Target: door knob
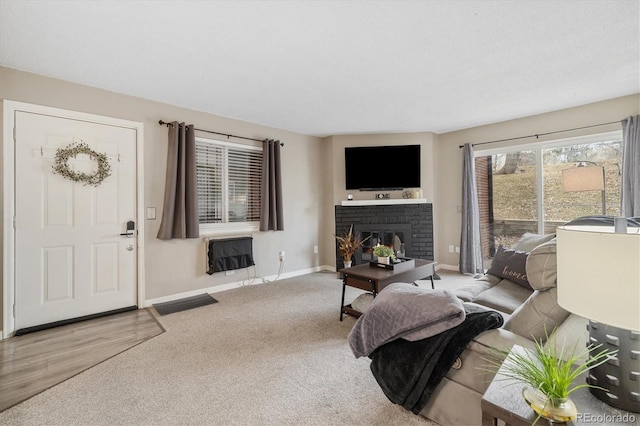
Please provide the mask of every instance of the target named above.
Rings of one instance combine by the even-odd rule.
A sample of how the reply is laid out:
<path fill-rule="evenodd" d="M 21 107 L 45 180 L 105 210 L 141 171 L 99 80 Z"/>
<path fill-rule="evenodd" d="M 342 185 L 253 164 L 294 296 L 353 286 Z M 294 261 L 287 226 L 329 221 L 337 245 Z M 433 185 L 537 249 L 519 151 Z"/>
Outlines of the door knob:
<path fill-rule="evenodd" d="M 125 233 L 121 233 L 120 236 L 128 237 L 129 238 L 133 238 L 135 235 L 135 222 L 131 220 L 129 222 L 128 220 L 126 227 L 126 231 Z"/>

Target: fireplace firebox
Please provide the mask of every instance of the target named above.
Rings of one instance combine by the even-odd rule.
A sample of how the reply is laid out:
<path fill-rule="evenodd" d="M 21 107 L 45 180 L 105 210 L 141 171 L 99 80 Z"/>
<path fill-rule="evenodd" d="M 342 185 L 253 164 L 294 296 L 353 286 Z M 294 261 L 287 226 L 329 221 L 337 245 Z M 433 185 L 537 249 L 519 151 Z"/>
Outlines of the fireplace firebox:
<path fill-rule="evenodd" d="M 377 225 L 354 225 L 354 233 L 360 234 L 365 241 L 361 249 L 356 252 L 354 256 L 355 264 L 365 263 L 374 260 L 373 249 L 378 244 L 388 246 L 392 248 L 398 257 L 407 257 L 407 250 L 411 251 L 411 227 L 407 224 L 379 224 Z"/>

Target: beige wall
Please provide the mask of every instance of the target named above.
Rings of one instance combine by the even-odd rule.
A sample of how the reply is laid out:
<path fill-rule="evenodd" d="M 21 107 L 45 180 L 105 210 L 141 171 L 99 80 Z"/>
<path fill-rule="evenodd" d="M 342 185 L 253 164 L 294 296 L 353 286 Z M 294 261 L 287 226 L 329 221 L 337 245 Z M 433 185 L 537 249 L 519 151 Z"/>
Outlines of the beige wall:
<path fill-rule="evenodd" d="M 352 193 L 355 200 L 373 200 L 376 192 L 382 192 L 389 193 L 391 198 L 402 198 L 402 191 L 346 191 L 345 186 L 345 175 L 344 148 L 356 146 L 409 145 L 416 144 L 421 145 L 421 179 L 423 196 L 429 202 L 434 202 L 435 186 L 436 186 L 434 148 L 434 134 L 427 132 L 422 133 L 384 134 L 342 135 L 325 138 L 326 147 L 324 147 L 326 170 L 332 173 L 326 173 L 324 187 L 328 189 L 328 193 L 325 198 L 328 203 L 323 209 L 327 230 L 325 235 L 323 256 L 331 266 L 335 266 L 335 213 L 334 208 L 347 198 L 347 193 Z M 380 163 L 372 166 L 372 172 L 392 173 L 396 170 L 401 169 L 403 165 L 386 164 L 382 158 Z"/>
<path fill-rule="evenodd" d="M 438 231 L 435 243 L 435 258 L 441 264 L 458 266 L 458 255 L 448 253 L 448 244 L 459 246 L 460 238 L 461 214 L 457 212 L 457 206 L 461 205 L 462 159 L 462 151 L 458 146 L 465 143 L 477 143 L 538 134 L 622 120 L 623 118 L 640 113 L 640 94 L 610 100 L 504 122 L 437 135 L 435 145 L 436 170 L 435 175 L 436 184 L 434 203 L 435 227 Z M 617 124 L 539 137 L 540 142 L 558 139 L 599 133 L 621 129 L 621 124 Z M 510 143 L 529 144 L 535 141 L 535 137 L 516 141 Z M 505 144 L 491 144 L 492 149 Z"/>
<path fill-rule="evenodd" d="M 326 260 L 325 264 L 335 267 L 335 244 L 334 233 L 335 226 L 333 190 L 335 171 L 336 166 L 333 161 L 333 137 L 325 137 L 323 141 L 321 163 L 322 173 L 318 176 L 322 182 L 322 186 L 325 190 L 322 197 L 322 205 L 321 209 L 322 223 L 322 230 L 319 248 L 321 252 L 321 258 Z"/>
<path fill-rule="evenodd" d="M 157 208 L 158 220 L 147 220 L 145 240 L 146 298 L 150 299 L 214 286 L 253 277 L 254 272 L 252 268 L 239 271 L 234 275 L 227 277 L 223 274 L 207 275 L 204 239 L 161 241 L 156 238 L 162 212 L 167 148 L 167 127 L 157 125 L 160 119 L 167 121 L 177 120 L 195 124 L 199 128 L 262 139 L 267 137 L 280 140 L 286 144 L 282 150 L 285 232 L 254 232 L 255 273 L 260 277 L 276 275 L 279 267 L 278 251 L 286 250 L 286 258 L 283 273 L 301 271 L 323 265 L 322 256 L 313 254 L 313 246 L 319 244 L 322 226 L 322 197 L 326 192 L 323 188 L 321 155 L 322 139 L 294 133 L 151 101 L 0 67 L 0 98 L 135 121 L 144 123 L 144 206 Z"/>

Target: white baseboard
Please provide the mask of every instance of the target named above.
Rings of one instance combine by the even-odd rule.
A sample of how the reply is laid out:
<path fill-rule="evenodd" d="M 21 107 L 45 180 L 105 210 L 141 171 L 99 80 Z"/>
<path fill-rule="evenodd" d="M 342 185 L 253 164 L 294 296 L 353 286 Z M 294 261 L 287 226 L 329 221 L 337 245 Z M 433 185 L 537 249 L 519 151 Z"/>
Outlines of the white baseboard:
<path fill-rule="evenodd" d="M 279 277 L 277 274 L 264 277 L 256 277 L 250 284 L 246 284 L 246 280 L 233 282 L 209 287 L 191 291 L 164 296 L 157 298 L 145 300 L 141 307 L 149 307 L 154 304 L 168 302 L 207 293 L 211 294 L 225 291 L 249 285 L 258 285 L 272 282 L 276 282 L 280 280 L 322 271 L 335 271 L 335 268 L 328 265 L 323 265 L 316 267 L 303 269 L 295 271 L 280 274 Z"/>
<path fill-rule="evenodd" d="M 454 265 L 442 264 L 437 263 L 435 267 L 435 271 L 442 269 L 455 271 L 459 271 L 459 267 L 458 265 Z M 320 268 L 324 268 L 322 269 L 328 271 L 336 272 L 337 270 L 335 266 L 325 265 L 324 265 Z"/>
<path fill-rule="evenodd" d="M 162 303 L 181 299 L 207 293 L 211 294 L 225 291 L 249 285 L 258 285 L 272 282 L 276 282 L 280 280 L 322 271 L 335 272 L 337 271 L 336 267 L 331 265 L 322 265 L 320 266 L 283 273 L 278 276 L 277 274 L 263 277 L 255 278 L 251 284 L 246 284 L 246 280 L 233 282 L 181 293 L 174 294 L 157 298 L 145 300 L 141 307 L 149 307 L 157 303 Z M 457 265 L 437 264 L 435 270 L 442 269 L 456 271 L 459 269 Z"/>
<path fill-rule="evenodd" d="M 458 271 L 460 266 L 456 265 L 440 264 L 439 263 L 435 265 L 435 270 L 443 269 L 447 270 Z M 320 269 L 326 271 L 337 272 L 337 270 L 335 266 L 328 265 L 324 265 L 320 267 Z"/>
<path fill-rule="evenodd" d="M 435 269 L 437 270 L 442 269 L 446 270 L 459 271 L 459 266 L 457 265 L 439 264 L 437 264 Z"/>

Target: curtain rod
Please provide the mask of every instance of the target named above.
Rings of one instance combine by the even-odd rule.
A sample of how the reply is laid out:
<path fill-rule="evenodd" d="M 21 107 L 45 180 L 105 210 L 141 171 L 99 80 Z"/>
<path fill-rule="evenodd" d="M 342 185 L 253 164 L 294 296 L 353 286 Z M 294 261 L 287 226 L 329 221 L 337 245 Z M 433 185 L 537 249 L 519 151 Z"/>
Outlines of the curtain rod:
<path fill-rule="evenodd" d="M 203 132 L 208 133 L 220 135 L 229 138 L 231 137 L 241 139 L 254 141 L 261 142 L 265 142 L 265 140 L 261 139 L 250 138 L 236 135 L 217 132 L 208 130 L 200 129 L 194 127 L 194 130 Z M 159 120 L 159 125 L 173 126 L 173 124 L 169 122 L 164 122 L 163 120 Z M 280 146 L 284 146 L 284 142 L 276 141 L 279 142 Z"/>
<path fill-rule="evenodd" d="M 485 142 L 470 144 L 474 146 L 495 143 L 516 140 L 530 138 L 534 137 L 537 139 L 541 136 L 551 135 L 554 134 L 572 131 L 590 128 L 620 123 L 620 121 L 613 121 L 615 122 L 610 122 L 575 128 L 556 131 L 537 134 L 525 136 L 504 139 Z M 459 145 L 459 148 L 463 148 L 464 145 Z"/>

